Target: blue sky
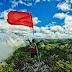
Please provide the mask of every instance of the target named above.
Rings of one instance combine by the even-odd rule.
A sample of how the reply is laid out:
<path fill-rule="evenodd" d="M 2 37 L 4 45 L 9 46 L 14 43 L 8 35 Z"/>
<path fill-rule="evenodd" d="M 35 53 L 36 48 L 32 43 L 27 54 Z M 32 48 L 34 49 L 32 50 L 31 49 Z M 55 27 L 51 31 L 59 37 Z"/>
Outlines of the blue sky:
<path fill-rule="evenodd" d="M 37 0 L 32 1 L 32 0 L 27 1 L 29 0 L 26 1 L 26 0 L 21 0 L 24 2 L 25 1 L 25 3 L 30 2 L 28 3 L 33 3 L 31 4 L 33 5 L 29 6 L 22 4 L 18 3 L 18 6 L 14 7 L 12 7 L 12 2 L 9 0 L 2 0 L 1 2 L 0 0 L 1 3 L 0 10 L 1 8 L 0 12 L 3 12 L 5 10 L 10 9 L 8 8 L 14 9 L 18 11 L 23 10 L 21 9 L 25 9 L 27 13 L 28 12 L 32 12 L 32 16 L 35 17 L 37 17 L 42 21 L 38 24 L 36 25 L 40 27 L 43 26 L 45 26 L 50 23 L 55 22 L 56 22 L 55 25 L 61 25 L 61 23 L 65 22 L 62 20 L 56 19 L 58 18 L 53 18 L 54 14 L 56 13 L 63 12 L 60 10 L 58 10 L 57 5 L 59 2 L 60 1 L 51 0 L 53 1 L 49 1 L 45 0 L 47 1 L 42 1 L 42 0 L 38 2 L 34 2 Z M 16 0 L 17 3 L 19 0 Z M 11 0 L 13 1 L 15 0 Z"/>
<path fill-rule="evenodd" d="M 15 29 L 14 33 L 16 34 L 16 32 L 19 34 L 17 35 L 22 35 L 23 37 L 23 34 L 19 32 L 19 31 L 23 32 L 22 31 L 18 29 L 17 30 L 17 26 L 14 26 L 14 29 L 12 29 L 13 27 L 7 23 L 7 15 L 9 11 L 13 10 L 27 12 L 31 12 L 33 17 L 33 22 L 35 34 L 35 38 L 39 37 L 39 38 L 54 39 L 72 38 L 72 20 L 71 22 L 72 16 L 72 0 L 0 0 L 0 25 L 1 25 L 0 29 L 1 27 L 0 31 L 2 31 L 1 34 L 3 31 L 4 30 L 4 32 L 9 32 L 9 29 L 13 30 L 10 32 L 13 33 L 12 31 Z M 7 27 L 4 29 L 4 24 L 6 24 Z M 30 33 L 31 35 L 33 34 L 31 33 Z M 16 31 L 18 30 L 18 32 Z M 6 30 L 8 31 L 5 31 Z M 25 37 L 25 34 L 24 35 Z"/>

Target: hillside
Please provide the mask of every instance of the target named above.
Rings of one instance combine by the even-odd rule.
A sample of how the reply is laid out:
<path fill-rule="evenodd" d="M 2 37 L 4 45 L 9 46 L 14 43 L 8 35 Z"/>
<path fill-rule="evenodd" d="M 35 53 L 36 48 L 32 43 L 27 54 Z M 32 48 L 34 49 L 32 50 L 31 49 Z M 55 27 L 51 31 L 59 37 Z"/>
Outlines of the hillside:
<path fill-rule="evenodd" d="M 41 52 L 42 56 L 41 60 L 47 65 L 48 65 L 53 72 L 72 72 L 72 40 L 68 39 L 69 40 L 47 40 L 40 43 L 38 47 L 39 52 Z M 0 65 L 0 72 L 2 72 L 6 71 L 7 72 L 7 71 L 14 72 L 20 72 L 20 70 L 24 65 L 24 63 L 29 63 L 30 59 L 30 47 L 28 44 L 27 46 L 18 48 L 13 54 L 12 56 L 11 56 L 5 60 L 7 64 L 5 65 Z M 34 58 L 38 61 L 37 57 Z M 35 41 L 38 42 L 38 41 L 39 40 Z"/>

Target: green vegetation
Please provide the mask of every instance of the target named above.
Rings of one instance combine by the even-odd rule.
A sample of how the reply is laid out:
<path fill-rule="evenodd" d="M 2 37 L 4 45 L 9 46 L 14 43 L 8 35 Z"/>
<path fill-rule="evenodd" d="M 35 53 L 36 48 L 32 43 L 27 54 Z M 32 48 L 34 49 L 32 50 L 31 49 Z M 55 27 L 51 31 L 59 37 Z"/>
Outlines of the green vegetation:
<path fill-rule="evenodd" d="M 40 53 L 41 51 L 42 55 L 42 61 L 44 61 L 47 65 L 48 63 L 49 67 L 54 71 L 52 72 L 72 72 L 72 40 L 46 40 L 44 43 L 44 41 L 39 44 L 38 49 Z M 30 60 L 30 47 L 28 44 L 27 46 L 19 48 L 14 52 L 12 56 L 11 56 L 5 60 L 7 64 L 8 65 L 0 65 L 0 72 L 19 72 L 19 68 L 21 68 L 23 66 L 24 62 L 29 62 Z"/>

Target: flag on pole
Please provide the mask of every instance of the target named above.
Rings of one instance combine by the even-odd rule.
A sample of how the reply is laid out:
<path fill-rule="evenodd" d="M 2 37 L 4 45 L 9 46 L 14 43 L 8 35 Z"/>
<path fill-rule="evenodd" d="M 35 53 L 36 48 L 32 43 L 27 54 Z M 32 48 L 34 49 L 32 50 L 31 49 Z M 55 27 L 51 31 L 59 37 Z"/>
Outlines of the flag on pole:
<path fill-rule="evenodd" d="M 7 22 L 12 25 L 21 25 L 28 26 L 33 28 L 33 27 L 32 14 L 31 13 L 23 12 L 14 11 L 10 11 L 8 14 L 8 17 Z"/>

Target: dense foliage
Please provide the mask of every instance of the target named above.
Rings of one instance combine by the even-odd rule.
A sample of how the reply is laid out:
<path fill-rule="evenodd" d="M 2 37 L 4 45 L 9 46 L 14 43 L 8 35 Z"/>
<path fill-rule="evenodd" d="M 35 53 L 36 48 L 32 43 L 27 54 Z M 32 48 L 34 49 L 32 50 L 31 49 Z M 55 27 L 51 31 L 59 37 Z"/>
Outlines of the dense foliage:
<path fill-rule="evenodd" d="M 38 47 L 39 52 L 41 52 L 42 56 L 41 60 L 42 58 L 42 62 L 43 61 L 47 64 L 48 64 L 52 71 L 53 69 L 53 72 L 72 72 L 72 40 L 68 40 L 70 39 L 66 40 L 47 40 L 40 43 Z M 13 53 L 13 55 L 6 59 L 6 61 L 7 65 L 3 66 L 4 65 L 1 66 L 0 64 L 0 71 L 4 70 L 2 71 L 6 72 L 4 71 L 9 72 L 7 71 L 12 72 L 14 71 L 17 72 L 20 71 L 17 69 L 19 69 L 23 66 L 24 62 L 29 62 L 30 60 L 30 47 L 28 44 L 27 46 L 19 48 Z M 37 59 L 37 57 L 34 58 Z M 36 42 L 38 42 L 37 40 Z"/>
<path fill-rule="evenodd" d="M 72 72 L 72 45 L 71 44 L 72 44 L 72 40 L 48 40 L 42 44 L 41 44 L 41 47 L 39 46 L 39 48 L 40 50 L 39 51 L 41 51 L 42 54 L 43 54 L 42 59 L 43 61 L 48 64 L 52 69 L 54 72 Z M 44 50 L 42 51 L 42 50 Z M 44 45 L 43 44 L 44 44 Z M 40 48 L 41 48 L 41 49 Z"/>

